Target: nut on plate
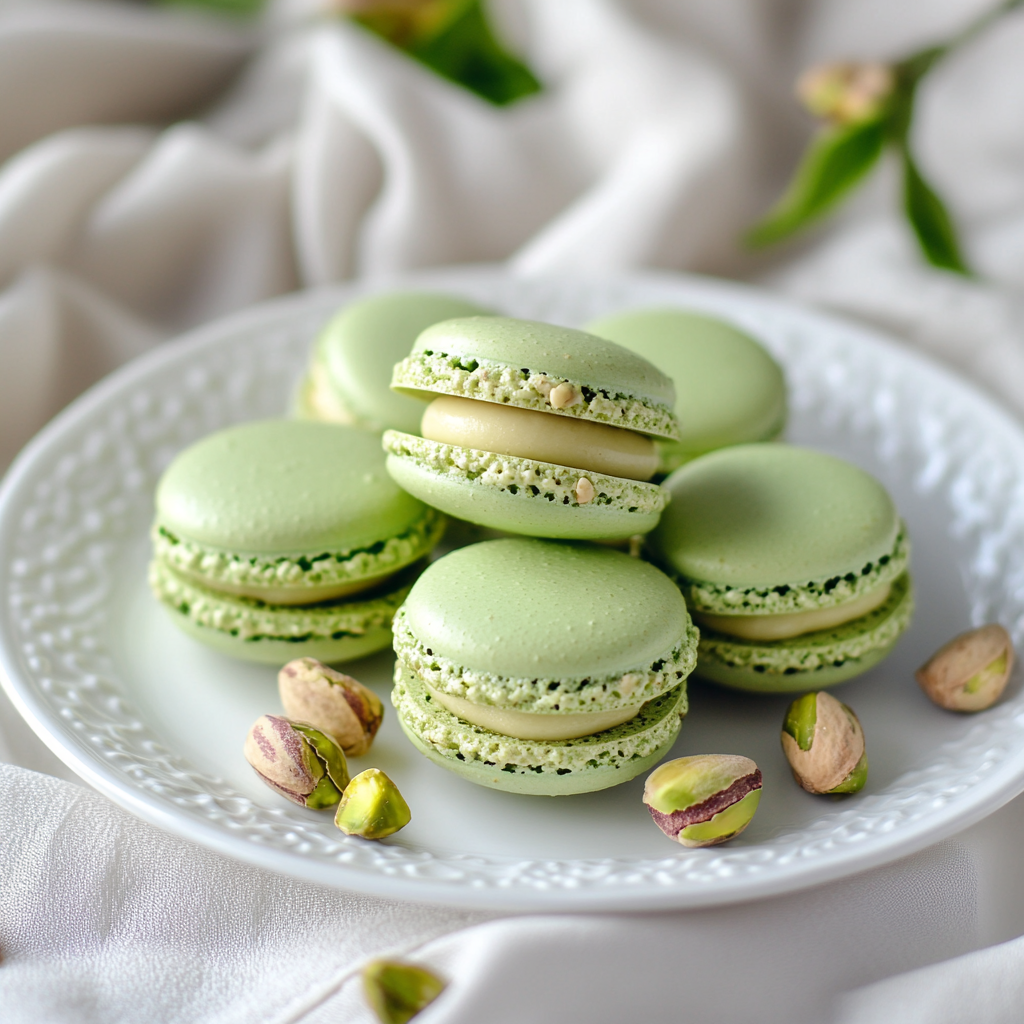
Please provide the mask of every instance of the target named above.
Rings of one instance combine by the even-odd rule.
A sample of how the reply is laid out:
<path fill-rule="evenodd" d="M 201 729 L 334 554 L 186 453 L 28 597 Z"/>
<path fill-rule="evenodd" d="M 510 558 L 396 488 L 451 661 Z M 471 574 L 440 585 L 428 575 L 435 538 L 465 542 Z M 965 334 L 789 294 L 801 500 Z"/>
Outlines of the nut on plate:
<path fill-rule="evenodd" d="M 375 693 L 351 677 L 336 671 L 309 656 L 291 661 L 280 670 L 278 677 L 279 692 L 285 713 L 291 719 L 309 723 L 334 738 L 348 756 L 359 757 L 368 751 L 383 719 L 383 705 Z"/>
<path fill-rule="evenodd" d="M 261 778 L 273 789 L 295 803 L 313 809 L 326 809 L 338 803 L 350 779 L 344 753 L 330 736 L 304 723 L 294 722 L 277 715 L 263 715 L 250 728 L 244 747 L 245 757 Z"/>
<path fill-rule="evenodd" d="M 725 842 L 743 831 L 754 816 L 761 795 L 762 775 L 754 761 L 741 755 L 695 755 L 666 762 L 654 770 L 646 781 L 643 798 L 656 824 L 668 837 L 687 847 L 705 847 Z"/>
<path fill-rule="evenodd" d="M 797 782 L 807 791 L 816 794 L 835 794 L 854 793 L 863 788 L 867 780 L 868 764 L 863 731 L 855 712 L 826 692 L 819 691 L 806 694 L 791 703 L 785 716 L 781 737 L 782 747 Z"/>
<path fill-rule="evenodd" d="M 929 698 L 938 705 L 949 710 L 968 712 L 984 710 L 995 703 L 1004 691 L 1013 667 L 1015 655 L 1010 636 L 1000 624 L 990 624 L 959 635 L 939 649 L 915 674 L 918 683 Z"/>
<path fill-rule="evenodd" d="M 352 778 L 345 790 L 335 816 L 335 824 L 344 833 L 370 839 L 380 839 L 395 833 L 409 823 L 411 815 L 408 805 L 392 780 L 381 770 L 371 767 Z"/>
<path fill-rule="evenodd" d="M 365 998 L 382 1024 L 404 1024 L 435 1000 L 446 987 L 443 981 L 425 969 L 405 963 L 380 959 L 369 962 L 361 971 Z"/>

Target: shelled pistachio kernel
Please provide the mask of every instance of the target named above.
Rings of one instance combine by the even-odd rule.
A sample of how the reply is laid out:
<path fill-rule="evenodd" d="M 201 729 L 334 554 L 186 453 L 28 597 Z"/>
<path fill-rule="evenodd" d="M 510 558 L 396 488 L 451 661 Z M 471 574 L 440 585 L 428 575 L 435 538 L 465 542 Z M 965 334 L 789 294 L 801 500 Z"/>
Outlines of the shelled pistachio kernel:
<path fill-rule="evenodd" d="M 250 728 L 244 747 L 245 757 L 263 781 L 273 789 L 295 803 L 313 809 L 326 809 L 338 803 L 350 779 L 344 753 L 331 737 L 308 725 L 274 715 L 263 715 Z"/>
<path fill-rule="evenodd" d="M 781 737 L 783 750 L 798 783 L 809 792 L 817 794 L 838 794 L 858 792 L 867 781 L 868 765 L 863 730 L 855 713 L 826 692 L 811 692 L 791 702 L 785 717 Z"/>
<path fill-rule="evenodd" d="M 349 757 L 360 757 L 368 751 L 382 722 L 383 706 L 377 695 L 353 678 L 337 671 L 310 657 L 304 657 L 288 662 L 278 673 L 279 693 L 285 713 L 289 718 L 308 723 L 333 737 Z"/>
<path fill-rule="evenodd" d="M 372 961 L 362 969 L 362 979 L 365 998 L 382 1024 L 404 1024 L 435 1000 L 445 988 L 445 983 L 430 972 L 409 964 L 381 959 Z"/>
<path fill-rule="evenodd" d="M 643 798 L 656 824 L 668 837 L 688 847 L 701 847 L 715 845 L 729 840 L 745 829 L 753 817 L 761 795 L 762 775 L 754 761 L 741 755 L 696 755 L 672 760 L 661 765 L 647 778 Z"/>
<path fill-rule="evenodd" d="M 1004 691 L 1014 664 L 1015 655 L 1010 636 L 1000 624 L 990 624 L 957 636 L 938 650 L 915 674 L 918 683 L 929 698 L 938 705 L 950 710 L 968 712 L 984 710 L 996 702 Z"/>
<path fill-rule="evenodd" d="M 382 770 L 371 768 L 360 773 L 351 779 L 339 804 L 335 819 L 336 826 L 347 835 L 356 835 L 369 839 L 380 839 L 395 833 L 411 821 L 411 811 L 395 784 Z"/>

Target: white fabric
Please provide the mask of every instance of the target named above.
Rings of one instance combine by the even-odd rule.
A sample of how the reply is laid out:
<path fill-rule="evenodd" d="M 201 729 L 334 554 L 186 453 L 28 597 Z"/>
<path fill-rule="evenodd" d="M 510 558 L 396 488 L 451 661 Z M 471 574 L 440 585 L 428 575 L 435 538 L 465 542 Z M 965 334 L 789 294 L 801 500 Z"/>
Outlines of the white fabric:
<path fill-rule="evenodd" d="M 922 165 L 948 200 L 982 280 L 964 280 L 923 266 L 896 211 L 894 168 L 885 167 L 847 209 L 808 239 L 756 259 L 737 246 L 738 233 L 777 192 L 810 128 L 789 95 L 796 71 L 818 58 L 894 56 L 944 37 L 989 5 L 988 0 L 497 0 L 495 12 L 548 84 L 545 94 L 499 110 L 427 72 L 362 31 L 319 15 L 320 0 L 277 0 L 256 29 L 146 5 L 78 0 L 0 0 L 0 256 L 0 468 L 60 406 L 101 375 L 182 328 L 297 287 L 433 264 L 502 259 L 523 272 L 602 272 L 653 265 L 753 277 L 788 293 L 880 324 L 959 369 L 1024 416 L 1024 76 L 1020 54 L 1024 14 L 1014 14 L 940 67 L 922 89 L 915 143 Z M 1018 800 L 960 837 L 893 866 L 798 896 L 697 913 L 614 917 L 514 918 L 382 901 L 278 878 L 199 850 L 136 821 L 94 793 L 11 766 L 0 773 L 0 1021 L 67 1021 L 369 1021 L 355 975 L 362 960 L 384 951 L 422 960 L 451 978 L 450 990 L 419 1019 L 430 1022 L 693 1021 L 993 1022 L 1017 1019 L 1024 953 L 1024 902 L 1015 852 L 1024 840 L 1024 800 Z M 0 760 L 72 778 L 35 740 L 0 697 Z"/>

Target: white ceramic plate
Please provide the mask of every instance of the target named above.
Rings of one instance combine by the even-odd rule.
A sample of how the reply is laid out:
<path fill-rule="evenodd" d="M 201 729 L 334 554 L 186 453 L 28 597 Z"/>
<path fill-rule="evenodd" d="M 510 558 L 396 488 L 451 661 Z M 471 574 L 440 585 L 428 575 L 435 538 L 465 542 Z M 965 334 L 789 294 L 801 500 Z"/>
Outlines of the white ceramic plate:
<path fill-rule="evenodd" d="M 865 792 L 848 798 L 813 798 L 794 785 L 778 743 L 786 697 L 754 697 L 691 684 L 691 708 L 673 753 L 732 752 L 753 756 L 764 772 L 763 798 L 755 821 L 737 841 L 709 850 L 685 850 L 661 836 L 641 802 L 643 778 L 602 793 L 555 799 L 515 796 L 473 786 L 431 764 L 413 750 L 390 713 L 370 755 L 353 767 L 381 766 L 396 780 L 414 811 L 410 826 L 379 844 L 341 835 L 329 815 L 291 806 L 257 781 L 240 753 L 248 727 L 261 713 L 278 710 L 274 670 L 219 657 L 180 634 L 148 594 L 144 579 L 154 484 L 174 453 L 214 429 L 239 421 L 282 413 L 317 328 L 356 288 L 341 288 L 284 299 L 213 324 L 132 363 L 87 393 L 40 434 L 11 469 L 0 493 L 0 662 L 7 691 L 29 724 L 68 765 L 118 803 L 155 824 L 235 857 L 302 878 L 381 895 L 515 909 L 688 908 L 763 896 L 833 880 L 913 852 L 978 820 L 1024 789 L 1024 696 L 1016 679 L 998 707 L 970 718 L 943 712 L 923 698 L 911 673 L 938 645 L 971 624 L 1001 620 L 1020 643 L 1024 601 L 1024 433 L 988 399 L 938 367 L 867 330 L 729 283 L 650 274 L 601 282 L 514 279 L 493 268 L 455 268 L 391 282 L 451 290 L 510 314 L 573 325 L 626 306 L 679 305 L 715 311 L 759 336 L 785 365 L 791 390 L 790 439 L 839 454 L 878 475 L 891 490 L 912 531 L 918 610 L 914 625 L 887 663 L 835 691 L 861 715 L 868 743 L 871 775 Z M 384 653 L 348 668 L 387 699 L 392 657 Z"/>

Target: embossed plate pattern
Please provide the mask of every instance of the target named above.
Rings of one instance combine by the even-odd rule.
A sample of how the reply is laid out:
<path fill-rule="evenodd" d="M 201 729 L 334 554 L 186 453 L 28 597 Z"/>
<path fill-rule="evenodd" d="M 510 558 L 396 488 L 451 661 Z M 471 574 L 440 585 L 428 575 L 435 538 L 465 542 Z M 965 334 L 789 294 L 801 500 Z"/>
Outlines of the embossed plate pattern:
<path fill-rule="evenodd" d="M 667 275 L 641 275 L 607 281 L 517 279 L 491 267 L 421 273 L 393 283 L 448 289 L 508 313 L 574 325 L 619 308 L 644 305 L 686 305 L 719 313 L 760 336 L 786 367 L 793 405 L 789 439 L 841 454 L 874 472 L 888 485 L 910 526 L 919 609 L 914 625 L 887 663 L 837 690 L 864 721 L 872 772 L 865 793 L 841 800 L 811 797 L 792 784 L 777 739 L 786 698 L 737 695 L 696 685 L 675 753 L 736 752 L 755 757 L 765 773 L 764 799 L 753 825 L 734 843 L 708 850 L 684 850 L 660 836 L 640 802 L 642 779 L 599 794 L 551 800 L 514 796 L 476 788 L 429 764 L 410 748 L 390 714 L 371 755 L 353 766 L 379 765 L 395 777 L 413 809 L 413 824 L 387 842 L 375 843 L 342 836 L 326 816 L 288 805 L 252 778 L 239 748 L 256 715 L 277 708 L 273 669 L 231 662 L 178 634 L 147 594 L 143 579 L 154 482 L 175 452 L 213 429 L 242 420 L 282 413 L 316 328 L 357 288 L 339 288 L 280 300 L 208 326 L 129 365 L 87 393 L 43 431 L 14 464 L 0 493 L 0 666 L 8 692 L 32 728 L 86 780 L 141 817 L 229 855 L 310 880 L 389 896 L 518 909 L 632 909 L 707 905 L 763 896 L 829 881 L 911 853 L 976 821 L 1024 789 L 1024 697 L 1016 677 L 1003 703 L 975 717 L 956 717 L 930 705 L 913 682 L 912 669 L 946 638 L 971 624 L 999 619 L 1020 644 L 1024 607 L 1024 436 L 1016 423 L 963 381 L 873 332 L 736 285 Z M 391 656 L 379 655 L 349 669 L 387 695 Z"/>

